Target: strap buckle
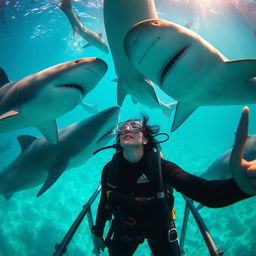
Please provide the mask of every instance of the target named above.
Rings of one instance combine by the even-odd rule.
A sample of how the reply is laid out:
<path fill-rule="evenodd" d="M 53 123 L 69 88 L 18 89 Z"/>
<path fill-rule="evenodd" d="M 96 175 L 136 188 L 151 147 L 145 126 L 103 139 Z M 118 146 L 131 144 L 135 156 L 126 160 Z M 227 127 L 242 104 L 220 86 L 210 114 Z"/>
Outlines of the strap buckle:
<path fill-rule="evenodd" d="M 172 228 L 168 230 L 168 242 L 170 243 L 178 241 L 178 233 L 176 228 Z"/>

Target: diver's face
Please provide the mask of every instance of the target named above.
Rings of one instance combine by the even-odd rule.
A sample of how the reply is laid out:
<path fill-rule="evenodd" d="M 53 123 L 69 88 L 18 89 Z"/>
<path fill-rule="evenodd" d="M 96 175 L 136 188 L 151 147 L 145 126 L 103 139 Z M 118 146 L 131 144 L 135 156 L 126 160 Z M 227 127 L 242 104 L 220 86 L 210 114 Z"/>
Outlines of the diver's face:
<path fill-rule="evenodd" d="M 125 129 L 125 130 L 120 133 L 120 144 L 122 148 L 131 147 L 131 146 L 135 146 L 139 147 L 140 146 L 144 146 L 148 141 L 145 137 L 142 131 L 136 131 L 132 130 L 130 126 L 128 125 Z"/>

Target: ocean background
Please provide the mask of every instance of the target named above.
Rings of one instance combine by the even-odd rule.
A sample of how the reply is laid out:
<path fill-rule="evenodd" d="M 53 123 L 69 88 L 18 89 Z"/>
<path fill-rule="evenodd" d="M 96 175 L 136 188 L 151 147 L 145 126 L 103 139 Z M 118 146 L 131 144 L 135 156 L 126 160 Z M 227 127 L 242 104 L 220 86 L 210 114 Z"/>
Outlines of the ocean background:
<path fill-rule="evenodd" d="M 105 54 L 93 47 L 81 48 L 86 42 L 78 35 L 74 37 L 69 23 L 63 12 L 59 9 L 60 1 L 26 0 L 22 1 L 8 0 L 0 0 L 0 65 L 6 72 L 11 80 L 16 80 L 54 65 L 71 60 L 86 57 L 100 57 L 108 63 L 108 72 L 93 91 L 85 96 L 84 102 L 97 105 L 100 110 L 116 105 L 116 83 L 110 81 L 116 78 L 111 54 Z M 0 196 L 0 256 L 38 256 L 53 255 L 55 245 L 61 241 L 68 229 L 99 184 L 102 168 L 111 158 L 114 150 L 106 150 L 93 157 L 78 168 L 65 172 L 47 192 L 37 199 L 36 195 L 41 186 L 16 193 L 8 202 Z M 210 164 L 233 145 L 234 136 L 243 106 L 202 107 L 195 111 L 178 130 L 170 134 L 172 118 L 168 121 L 160 110 L 148 108 L 139 104 L 134 105 L 128 96 L 121 109 L 121 120 L 140 115 L 141 111 L 149 114 L 151 124 L 159 124 L 162 131 L 171 135 L 170 140 L 162 145 L 162 151 L 166 159 L 175 162 L 188 172 L 198 175 L 205 171 Z M 256 58 L 256 2 L 241 0 L 155 0 L 159 17 L 185 26 L 189 24 L 191 29 L 206 39 L 229 59 Z M 219 209 L 203 208 L 200 212 L 208 227 L 218 248 L 222 248 L 227 256 L 256 256 L 256 221 L 255 198 L 251 198 L 227 207 Z M 103 37 L 106 41 L 103 21 L 102 0 L 82 0 L 73 2 L 73 8 L 83 24 L 95 32 L 103 32 Z M 34 127 L 0 134 L 0 171 L 10 163 L 20 154 L 20 147 L 16 137 L 24 134 L 42 136 Z M 187 256 L 210 255 L 194 220 L 190 216 L 185 246 Z M 72 241 L 65 255 L 92 255 L 91 237 L 86 219 Z M 57 119 L 58 127 L 61 128 L 85 118 L 90 115 L 79 105 L 72 111 Z M 180 194 L 175 192 L 176 225 L 180 233 L 183 218 L 184 201 Z M 254 105 L 250 105 L 250 134 L 256 134 L 256 110 Z M 159 98 L 166 103 L 175 102 L 155 86 Z M 140 246 L 135 255 L 139 256 L 150 255 L 146 244 Z M 93 214 L 96 210 L 97 201 L 93 208 Z"/>

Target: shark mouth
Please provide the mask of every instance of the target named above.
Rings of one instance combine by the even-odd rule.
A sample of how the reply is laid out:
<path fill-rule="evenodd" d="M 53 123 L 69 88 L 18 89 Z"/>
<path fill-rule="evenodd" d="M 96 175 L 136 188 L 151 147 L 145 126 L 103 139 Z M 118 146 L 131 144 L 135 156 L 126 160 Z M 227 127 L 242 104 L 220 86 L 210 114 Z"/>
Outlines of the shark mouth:
<path fill-rule="evenodd" d="M 78 90 L 84 95 L 85 95 L 85 91 L 84 88 L 76 84 L 63 84 L 65 85 L 61 85 L 57 87 L 64 87 L 73 88 Z"/>
<path fill-rule="evenodd" d="M 110 131 L 106 132 L 103 136 L 98 139 L 98 143 L 99 142 L 105 139 L 105 138 L 116 134 L 116 133 L 112 128 Z"/>
<path fill-rule="evenodd" d="M 184 47 L 172 58 L 170 60 L 164 68 L 162 72 L 161 77 L 160 84 L 162 84 L 166 75 L 172 67 L 177 61 L 184 53 L 187 49 L 190 46 L 186 46 Z"/>

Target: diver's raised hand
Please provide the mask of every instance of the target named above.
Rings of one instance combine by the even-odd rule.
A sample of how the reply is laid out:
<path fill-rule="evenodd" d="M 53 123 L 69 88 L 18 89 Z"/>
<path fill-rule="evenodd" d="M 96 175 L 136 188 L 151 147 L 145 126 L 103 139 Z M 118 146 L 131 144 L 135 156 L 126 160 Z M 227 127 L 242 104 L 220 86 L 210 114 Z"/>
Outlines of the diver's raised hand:
<path fill-rule="evenodd" d="M 249 107 L 244 107 L 237 130 L 234 145 L 231 153 L 230 162 L 230 166 L 231 172 L 236 182 L 239 186 L 241 190 L 250 195 L 256 194 L 256 159 L 251 161 L 246 161 L 243 157 L 244 149 L 247 137 L 248 137 L 248 129 L 249 111 Z"/>

